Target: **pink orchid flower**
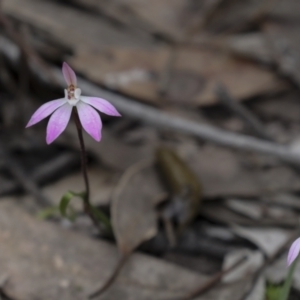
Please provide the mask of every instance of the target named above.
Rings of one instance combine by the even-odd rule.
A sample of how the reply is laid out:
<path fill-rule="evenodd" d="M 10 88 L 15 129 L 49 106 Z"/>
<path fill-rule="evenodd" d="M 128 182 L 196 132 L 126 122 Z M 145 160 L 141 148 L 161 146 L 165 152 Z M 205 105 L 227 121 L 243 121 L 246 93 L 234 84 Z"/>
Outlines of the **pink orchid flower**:
<path fill-rule="evenodd" d="M 295 260 L 298 256 L 300 251 L 300 238 L 299 238 L 294 241 L 289 250 L 287 261 L 287 265 L 290 266 Z"/>
<path fill-rule="evenodd" d="M 101 141 L 101 132 L 102 124 L 101 119 L 96 109 L 108 115 L 115 116 L 121 116 L 114 106 L 107 101 L 101 98 L 81 96 L 81 90 L 77 86 L 77 79 L 75 73 L 69 65 L 64 62 L 62 69 L 63 75 L 68 86 L 65 90 L 65 97 L 60 99 L 50 101 L 41 106 L 33 115 L 27 124 L 26 128 L 31 126 L 39 122 L 50 115 L 50 117 L 47 128 L 46 140 L 47 144 L 52 143 L 66 128 L 71 116 L 74 106 L 77 110 L 80 122 L 85 131 L 93 138 L 97 141 Z"/>

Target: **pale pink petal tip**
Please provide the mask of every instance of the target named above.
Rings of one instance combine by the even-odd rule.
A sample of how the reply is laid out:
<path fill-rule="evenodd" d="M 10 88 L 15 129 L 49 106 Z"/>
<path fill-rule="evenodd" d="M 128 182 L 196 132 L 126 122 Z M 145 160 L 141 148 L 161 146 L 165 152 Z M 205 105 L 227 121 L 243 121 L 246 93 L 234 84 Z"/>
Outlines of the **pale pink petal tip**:
<path fill-rule="evenodd" d="M 76 75 L 72 68 L 65 62 L 63 64 L 62 70 L 64 78 L 68 86 L 72 85 L 77 86 L 77 80 Z"/>
<path fill-rule="evenodd" d="M 92 106 L 101 112 L 111 116 L 120 117 L 121 115 L 111 103 L 104 99 L 95 97 L 91 97 L 81 96 L 81 100 L 86 103 Z"/>
<path fill-rule="evenodd" d="M 299 238 L 295 240 L 291 246 L 289 251 L 287 261 L 287 265 L 290 266 L 298 256 L 300 251 L 300 238 Z"/>
<path fill-rule="evenodd" d="M 97 111 L 89 105 L 82 102 L 78 102 L 77 109 L 80 121 L 85 131 L 94 139 L 99 142 L 101 139 L 101 135 L 102 123 L 99 115 Z"/>
<path fill-rule="evenodd" d="M 67 103 L 61 107 L 54 112 L 50 118 L 49 121 L 47 128 L 46 142 L 49 144 L 53 142 L 65 129 L 69 121 L 71 114 L 72 110 L 72 106 Z"/>
<path fill-rule="evenodd" d="M 50 115 L 52 113 L 61 106 L 66 103 L 66 100 L 64 99 L 57 99 L 59 100 L 54 100 L 46 103 L 39 107 L 35 113 L 34 113 L 26 126 L 26 128 L 31 126 L 39 122 Z"/>

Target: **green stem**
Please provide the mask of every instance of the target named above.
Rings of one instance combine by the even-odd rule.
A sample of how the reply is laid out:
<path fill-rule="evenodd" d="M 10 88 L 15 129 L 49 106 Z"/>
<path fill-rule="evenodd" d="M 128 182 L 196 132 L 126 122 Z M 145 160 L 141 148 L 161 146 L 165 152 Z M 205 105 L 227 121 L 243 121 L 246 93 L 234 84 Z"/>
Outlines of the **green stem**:
<path fill-rule="evenodd" d="M 99 220 L 99 218 L 109 231 L 111 230 L 110 221 L 101 211 L 91 205 L 90 200 L 90 187 L 87 169 L 86 151 L 82 132 L 82 128 L 77 111 L 75 110 L 74 109 L 73 116 L 76 126 L 79 140 L 81 153 L 81 162 L 82 172 L 84 180 L 85 186 L 85 193 L 83 198 L 84 208 L 85 213 L 88 215 L 98 229 L 101 230 L 98 220 Z"/>
<path fill-rule="evenodd" d="M 291 287 L 292 285 L 293 276 L 298 262 L 299 260 L 299 254 L 298 256 L 289 268 L 289 270 L 285 281 L 283 286 L 282 291 L 280 295 L 279 300 L 287 300 L 289 296 Z"/>
<path fill-rule="evenodd" d="M 82 132 L 82 128 L 78 115 L 77 111 L 75 111 L 73 115 L 77 130 L 80 145 L 81 155 L 81 164 L 83 176 L 85 184 L 86 191 L 85 194 L 85 202 L 89 203 L 90 189 L 89 181 L 88 177 L 87 168 L 86 153 L 84 141 Z"/>

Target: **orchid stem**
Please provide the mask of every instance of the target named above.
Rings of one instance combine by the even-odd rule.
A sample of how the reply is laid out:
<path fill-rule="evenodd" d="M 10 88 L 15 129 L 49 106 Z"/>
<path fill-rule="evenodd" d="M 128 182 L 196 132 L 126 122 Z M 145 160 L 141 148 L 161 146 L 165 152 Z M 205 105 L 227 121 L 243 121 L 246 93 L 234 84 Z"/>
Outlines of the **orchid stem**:
<path fill-rule="evenodd" d="M 89 202 L 90 191 L 89 178 L 88 180 L 87 166 L 86 151 L 83 136 L 82 131 L 82 127 L 77 112 L 75 112 L 74 115 L 74 119 L 76 126 L 78 134 L 79 141 L 80 143 L 81 157 L 81 161 L 82 171 L 84 179 L 86 191 L 85 195 L 86 201 L 88 204 Z"/>
<path fill-rule="evenodd" d="M 299 261 L 299 256 L 300 258 L 299 254 L 298 256 L 289 268 L 286 279 L 285 280 L 281 293 L 281 294 L 278 299 L 279 300 L 287 300 L 289 297 L 290 292 L 292 285 L 293 275 L 294 275 L 297 264 Z"/>
<path fill-rule="evenodd" d="M 96 227 L 99 229 L 99 224 L 93 213 L 93 209 L 91 204 L 90 201 L 90 187 L 87 169 L 87 158 L 85 146 L 82 132 L 82 128 L 77 111 L 75 110 L 73 114 L 74 121 L 76 125 L 79 140 L 81 153 L 81 165 L 85 186 L 85 194 L 83 199 L 84 201 L 84 210 L 86 214 L 90 217 Z"/>

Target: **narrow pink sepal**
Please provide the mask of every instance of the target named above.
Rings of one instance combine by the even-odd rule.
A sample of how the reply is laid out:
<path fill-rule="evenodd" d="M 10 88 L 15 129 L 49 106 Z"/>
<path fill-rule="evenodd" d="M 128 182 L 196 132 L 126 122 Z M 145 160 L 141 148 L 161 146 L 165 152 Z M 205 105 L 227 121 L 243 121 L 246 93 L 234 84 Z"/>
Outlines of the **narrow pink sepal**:
<path fill-rule="evenodd" d="M 82 126 L 89 135 L 97 141 L 99 142 L 101 139 L 101 135 L 102 123 L 99 115 L 97 111 L 89 105 L 82 102 L 77 103 L 77 108 L 80 121 L 82 125 Z"/>
<path fill-rule="evenodd" d="M 46 142 L 49 144 L 53 142 L 65 129 L 70 119 L 71 114 L 72 110 L 73 107 L 67 103 L 66 104 L 62 106 L 53 113 L 49 120 L 49 122 L 47 128 Z"/>
<path fill-rule="evenodd" d="M 121 115 L 111 103 L 104 99 L 95 97 L 91 97 L 81 96 L 81 100 L 86 103 L 89 104 L 100 111 L 101 112 L 105 113 L 105 114 L 118 117 L 121 116 Z"/>
<path fill-rule="evenodd" d="M 62 68 L 63 75 L 66 82 L 68 86 L 72 85 L 77 86 L 77 80 L 76 75 L 72 68 L 65 62 L 64 61 Z"/>
<path fill-rule="evenodd" d="M 290 266 L 298 256 L 299 255 L 300 247 L 300 238 L 299 238 L 295 240 L 291 246 L 289 251 L 287 261 L 287 265 Z"/>
<path fill-rule="evenodd" d="M 26 128 L 31 126 L 39 122 L 50 115 L 52 113 L 58 108 L 64 104 L 66 103 L 66 99 L 62 98 L 64 99 L 59 99 L 48 102 L 39 107 L 35 113 L 34 113 L 26 126 Z"/>

